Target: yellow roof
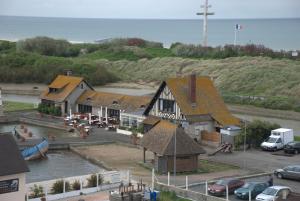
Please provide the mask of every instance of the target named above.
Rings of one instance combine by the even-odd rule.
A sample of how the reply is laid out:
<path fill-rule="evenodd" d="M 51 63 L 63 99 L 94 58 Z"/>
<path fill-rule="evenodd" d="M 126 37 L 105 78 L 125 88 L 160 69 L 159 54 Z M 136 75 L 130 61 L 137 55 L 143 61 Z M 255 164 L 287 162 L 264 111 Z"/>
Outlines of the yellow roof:
<path fill-rule="evenodd" d="M 225 125 L 236 125 L 240 124 L 240 120 L 232 115 L 229 111 L 210 78 L 208 77 L 196 77 L 196 105 L 193 107 L 189 98 L 188 91 L 189 81 L 189 77 L 180 77 L 178 78 L 170 78 L 166 80 L 166 84 L 170 90 L 183 114 L 187 116 L 192 115 L 203 115 L 208 114 L 219 123 L 224 126 Z"/>
<path fill-rule="evenodd" d="M 151 98 L 147 96 L 132 96 L 120 94 L 105 92 L 98 92 L 90 90 L 87 90 L 78 98 L 77 103 L 80 104 L 89 105 L 99 107 L 101 106 L 124 110 L 128 112 L 130 112 L 135 111 L 143 106 L 143 107 L 147 107 L 151 100 Z"/>
<path fill-rule="evenodd" d="M 81 77 L 66 76 L 62 75 L 58 75 L 55 79 L 48 87 L 48 89 L 43 92 L 41 96 L 42 99 L 50 100 L 55 101 L 64 101 L 70 94 L 84 79 Z M 57 89 L 57 92 L 54 92 L 50 93 L 49 90 L 50 88 Z"/>

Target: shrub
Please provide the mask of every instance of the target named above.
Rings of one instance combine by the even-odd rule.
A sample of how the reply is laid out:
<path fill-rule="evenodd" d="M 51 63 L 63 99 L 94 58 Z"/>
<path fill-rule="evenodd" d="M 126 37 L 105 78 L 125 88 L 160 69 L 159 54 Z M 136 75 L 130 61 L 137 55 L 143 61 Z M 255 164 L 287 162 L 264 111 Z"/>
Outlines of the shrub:
<path fill-rule="evenodd" d="M 96 187 L 97 185 L 97 178 L 96 174 L 91 175 L 87 180 L 88 182 L 88 185 L 86 186 L 91 187 Z M 103 176 L 100 174 L 99 173 L 98 180 L 98 185 L 101 185 L 103 182 Z"/>
<path fill-rule="evenodd" d="M 59 40 L 47 37 L 42 37 L 40 36 L 38 37 L 22 40 L 17 42 L 17 50 L 37 53 L 42 55 L 53 56 L 74 56 L 79 54 L 79 51 L 76 52 L 73 48 L 71 52 L 71 45 L 68 41 L 64 40 Z"/>
<path fill-rule="evenodd" d="M 279 128 L 280 128 L 280 125 L 271 123 L 266 121 L 254 120 L 254 121 L 248 124 L 246 124 L 246 142 L 248 145 L 249 146 L 259 147 L 262 142 L 268 137 L 270 136 L 272 130 Z M 238 137 L 236 143 L 237 146 L 239 146 L 243 144 L 244 137 L 245 133 L 244 134 L 245 129 L 245 125 L 243 125 L 242 128 L 241 133 Z"/>
<path fill-rule="evenodd" d="M 37 185 L 35 183 L 33 187 L 31 187 L 32 194 L 28 197 L 32 198 L 36 198 L 43 197 L 44 195 L 43 187 L 41 185 Z"/>
<path fill-rule="evenodd" d="M 58 194 L 63 193 L 63 187 L 64 181 L 62 180 L 57 180 L 53 185 L 51 189 L 51 192 L 54 194 Z M 66 192 L 70 190 L 71 188 L 70 189 L 70 184 L 67 180 L 65 183 L 65 190 Z"/>
<path fill-rule="evenodd" d="M 75 180 L 72 185 L 72 189 L 75 190 L 80 190 L 80 181 L 79 180 Z"/>

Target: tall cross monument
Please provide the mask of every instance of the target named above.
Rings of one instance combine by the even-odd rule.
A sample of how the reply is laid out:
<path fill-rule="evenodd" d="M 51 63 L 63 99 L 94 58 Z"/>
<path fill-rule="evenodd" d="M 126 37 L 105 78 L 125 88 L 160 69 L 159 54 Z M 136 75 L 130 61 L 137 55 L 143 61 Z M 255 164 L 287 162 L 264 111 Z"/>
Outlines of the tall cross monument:
<path fill-rule="evenodd" d="M 214 13 L 212 12 L 208 12 L 208 9 L 211 8 L 211 5 L 208 5 L 208 0 L 205 0 L 205 4 L 200 7 L 203 8 L 203 12 L 197 13 L 197 15 L 203 15 L 203 46 L 206 47 L 207 45 L 207 20 L 209 15 L 214 15 Z"/>

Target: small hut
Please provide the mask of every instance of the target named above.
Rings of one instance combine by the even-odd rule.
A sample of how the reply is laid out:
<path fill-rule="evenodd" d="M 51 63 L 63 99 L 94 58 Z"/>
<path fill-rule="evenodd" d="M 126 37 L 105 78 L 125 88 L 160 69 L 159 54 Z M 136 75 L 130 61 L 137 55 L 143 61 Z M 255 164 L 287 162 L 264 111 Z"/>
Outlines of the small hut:
<path fill-rule="evenodd" d="M 173 172 L 174 168 L 174 156 L 176 153 L 176 172 L 189 172 L 197 170 L 198 166 L 198 158 L 199 154 L 204 154 L 205 152 L 203 148 L 188 135 L 185 133 L 183 128 L 178 126 L 178 125 L 165 120 L 161 120 L 150 130 L 145 134 L 141 142 L 141 146 L 144 147 L 143 152 L 144 163 L 146 162 L 145 153 L 148 150 L 154 153 L 154 166 L 155 170 L 161 173 Z M 175 149 L 175 140 L 176 142 L 176 152 Z"/>

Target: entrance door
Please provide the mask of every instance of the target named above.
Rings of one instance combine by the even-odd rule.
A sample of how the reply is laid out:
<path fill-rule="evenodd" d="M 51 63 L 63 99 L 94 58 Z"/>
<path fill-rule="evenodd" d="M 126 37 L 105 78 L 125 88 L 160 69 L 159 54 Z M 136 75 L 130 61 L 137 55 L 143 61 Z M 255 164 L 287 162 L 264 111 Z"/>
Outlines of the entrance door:
<path fill-rule="evenodd" d="M 68 112 L 68 101 L 65 101 L 65 114 L 69 113 Z"/>

